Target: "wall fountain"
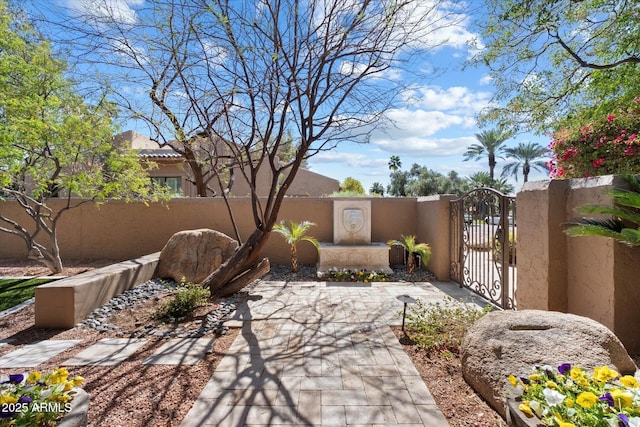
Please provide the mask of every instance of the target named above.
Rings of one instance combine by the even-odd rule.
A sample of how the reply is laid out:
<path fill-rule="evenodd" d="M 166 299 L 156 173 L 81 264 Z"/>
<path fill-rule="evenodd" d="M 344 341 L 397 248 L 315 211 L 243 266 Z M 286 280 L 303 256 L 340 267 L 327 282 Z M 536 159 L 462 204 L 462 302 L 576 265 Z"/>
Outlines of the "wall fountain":
<path fill-rule="evenodd" d="M 364 270 L 371 271 L 383 271 L 388 274 L 392 273 L 389 263 L 389 252 L 390 248 L 385 242 L 371 242 L 371 200 L 333 200 L 333 243 L 320 242 L 319 255 L 319 261 L 317 267 L 319 274 L 334 269 L 348 269 L 354 271 Z"/>

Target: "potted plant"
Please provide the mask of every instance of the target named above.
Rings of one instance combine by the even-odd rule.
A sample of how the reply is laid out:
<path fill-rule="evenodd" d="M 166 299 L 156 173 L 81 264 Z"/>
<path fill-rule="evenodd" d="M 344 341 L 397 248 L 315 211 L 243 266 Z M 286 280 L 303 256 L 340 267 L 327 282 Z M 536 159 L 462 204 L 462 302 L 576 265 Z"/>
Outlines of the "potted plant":
<path fill-rule="evenodd" d="M 521 427 L 544 426 L 573 427 L 628 427 L 640 425 L 640 386 L 636 378 L 630 375 L 622 376 L 614 370 L 606 366 L 596 367 L 591 375 L 580 367 L 564 363 L 557 367 L 544 366 L 535 367 L 531 375 L 518 377 L 511 375 L 507 378 L 511 386 L 507 406 L 507 420 L 509 425 Z"/>
<path fill-rule="evenodd" d="M 295 273 L 298 272 L 297 243 L 301 241 L 307 241 L 313 244 L 318 249 L 320 244 L 316 238 L 306 235 L 306 233 L 311 226 L 315 226 L 315 223 L 307 221 L 303 221 L 302 223 L 298 223 L 291 221 L 288 224 L 282 221 L 273 227 L 273 231 L 282 235 L 290 246 L 291 254 L 291 271 Z"/>
<path fill-rule="evenodd" d="M 428 264 L 431 256 L 431 249 L 429 245 L 425 243 L 416 243 L 415 239 L 416 239 L 415 235 L 409 235 L 407 236 L 401 235 L 402 240 L 391 240 L 386 243 L 391 246 L 398 245 L 403 247 L 408 255 L 407 260 L 407 271 L 410 275 L 415 271 L 416 263 L 415 256 L 418 255 L 421 257 L 423 265 Z"/>
<path fill-rule="evenodd" d="M 55 425 L 69 427 L 83 426 L 87 425 L 88 399 L 88 394 L 77 387 L 84 382 L 84 378 L 77 376 L 70 378 L 67 368 L 59 368 L 43 376 L 38 370 L 27 374 L 15 374 L 7 376 L 0 376 L 0 425 L 12 425 L 30 427 Z"/>

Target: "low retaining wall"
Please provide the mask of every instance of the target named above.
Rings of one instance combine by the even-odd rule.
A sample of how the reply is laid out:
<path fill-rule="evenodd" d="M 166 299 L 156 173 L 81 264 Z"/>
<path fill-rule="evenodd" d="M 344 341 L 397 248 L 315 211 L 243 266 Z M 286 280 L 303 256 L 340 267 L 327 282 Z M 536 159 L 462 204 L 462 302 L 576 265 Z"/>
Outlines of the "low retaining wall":
<path fill-rule="evenodd" d="M 35 287 L 35 326 L 39 328 L 71 328 L 82 321 L 96 308 L 104 304 L 114 297 L 135 286 L 149 280 L 155 276 L 160 253 L 158 252 L 135 259 L 114 264 L 50 283 Z"/>

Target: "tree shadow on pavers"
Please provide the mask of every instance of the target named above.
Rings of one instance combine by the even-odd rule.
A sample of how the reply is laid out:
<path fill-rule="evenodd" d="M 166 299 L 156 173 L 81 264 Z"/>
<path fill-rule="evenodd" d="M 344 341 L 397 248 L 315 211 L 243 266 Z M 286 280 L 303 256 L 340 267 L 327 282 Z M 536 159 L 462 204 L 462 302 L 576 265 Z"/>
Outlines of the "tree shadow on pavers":
<path fill-rule="evenodd" d="M 490 307 L 496 307 L 496 306 L 478 294 L 466 288 L 465 288 L 454 282 L 430 282 L 430 284 L 447 295 L 456 300 L 464 303 L 477 305 L 481 308 Z"/>
<path fill-rule="evenodd" d="M 282 309 L 270 303 L 265 295 L 262 304 L 250 304 L 258 299 L 243 302 L 238 308 L 237 320 L 243 320 L 241 333 L 227 353 L 227 357 L 233 359 L 233 366 L 216 372 L 207 387 L 212 392 L 207 396 L 205 392 L 195 404 L 183 425 L 187 426 L 208 424 L 240 426 L 247 424 L 273 425 L 285 422 L 301 425 L 315 425 L 321 423 L 321 390 L 351 389 L 346 383 L 345 374 L 359 381 L 360 369 L 358 362 L 364 360 L 374 364 L 373 349 L 380 346 L 381 336 L 369 336 L 377 330 L 375 326 L 366 324 L 345 322 L 345 315 L 336 315 L 336 310 L 329 310 L 333 302 L 311 298 L 305 303 L 299 298 L 288 296 L 289 305 Z M 272 313 L 261 312 L 264 317 L 254 315 L 265 307 L 274 308 Z M 271 297 L 276 297 L 283 292 L 272 292 Z"/>
<path fill-rule="evenodd" d="M 100 406 L 93 399 L 90 406 L 91 425 L 112 425 L 127 424 L 127 413 L 140 405 L 147 407 L 146 416 L 135 425 L 176 425 L 189 408 L 183 406 L 185 402 L 194 402 L 214 371 L 215 363 L 207 363 L 207 358 L 194 365 L 172 365 L 144 364 L 157 350 L 168 342 L 154 336 L 130 357 L 115 366 L 74 366 L 68 368 L 75 375 L 80 375 L 88 379 L 82 387 L 92 396 L 105 395 L 110 399 L 100 399 Z M 221 358 L 225 355 L 213 352 L 209 357 Z M 111 380 L 106 382 L 101 379 L 108 374 Z"/>
<path fill-rule="evenodd" d="M 30 344 L 38 341 L 51 339 L 60 334 L 64 332 L 68 331 L 68 329 L 52 329 L 38 328 L 34 326 L 30 327 L 22 330 L 6 338 L 12 341 L 12 345 L 17 345 Z"/>

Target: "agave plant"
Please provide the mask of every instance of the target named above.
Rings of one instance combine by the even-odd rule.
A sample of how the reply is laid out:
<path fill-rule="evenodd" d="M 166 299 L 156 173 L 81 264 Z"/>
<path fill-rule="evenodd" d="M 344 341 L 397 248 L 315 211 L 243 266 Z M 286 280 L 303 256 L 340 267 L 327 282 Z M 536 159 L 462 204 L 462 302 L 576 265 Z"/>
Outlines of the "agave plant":
<path fill-rule="evenodd" d="M 407 267 L 407 273 L 412 274 L 415 270 L 416 263 L 415 258 L 415 254 L 420 255 L 422 260 L 425 265 L 429 262 L 431 254 L 431 249 L 429 245 L 425 243 L 421 243 L 417 244 L 415 241 L 415 235 L 409 235 L 407 236 L 401 235 L 402 240 L 391 240 L 386 243 L 391 246 L 398 245 L 403 247 L 408 252 Z"/>
<path fill-rule="evenodd" d="M 306 235 L 306 233 L 311 226 L 315 226 L 316 224 L 308 221 L 304 221 L 301 223 L 297 223 L 292 221 L 287 224 L 284 220 L 274 226 L 273 231 L 282 235 L 291 248 L 291 269 L 294 273 L 298 272 L 297 243 L 301 241 L 307 241 L 313 244 L 317 248 L 319 248 L 319 243 L 316 238 Z"/>
<path fill-rule="evenodd" d="M 610 192 L 615 206 L 597 205 L 583 205 L 576 210 L 583 214 L 596 214 L 613 215 L 613 219 L 603 219 L 583 218 L 570 222 L 566 232 L 571 236 L 599 236 L 610 237 L 629 246 L 640 246 L 640 182 L 637 176 L 625 176 L 624 180 L 630 185 L 630 189 L 615 189 Z"/>

